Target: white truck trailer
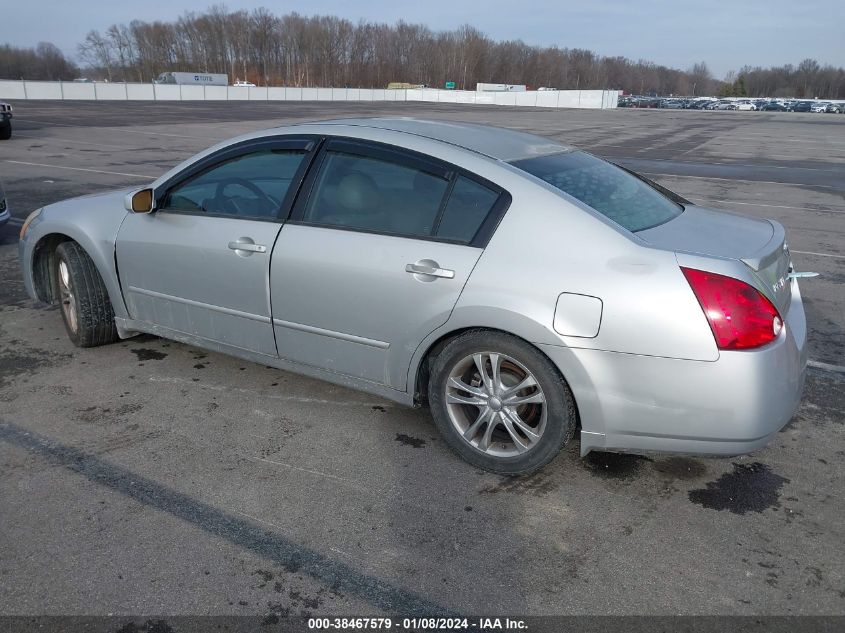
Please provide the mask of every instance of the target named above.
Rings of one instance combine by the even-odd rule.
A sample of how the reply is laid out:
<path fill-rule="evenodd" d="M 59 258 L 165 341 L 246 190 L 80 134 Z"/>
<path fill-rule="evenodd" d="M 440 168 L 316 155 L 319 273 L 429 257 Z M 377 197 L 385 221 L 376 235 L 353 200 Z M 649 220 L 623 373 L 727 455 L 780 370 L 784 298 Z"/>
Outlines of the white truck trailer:
<path fill-rule="evenodd" d="M 526 85 L 499 84 L 485 83 L 477 83 L 476 92 L 524 92 L 528 89 Z"/>
<path fill-rule="evenodd" d="M 181 72 L 163 72 L 152 82 L 157 84 L 198 85 L 223 86 L 228 86 L 228 74 L 203 73 Z"/>

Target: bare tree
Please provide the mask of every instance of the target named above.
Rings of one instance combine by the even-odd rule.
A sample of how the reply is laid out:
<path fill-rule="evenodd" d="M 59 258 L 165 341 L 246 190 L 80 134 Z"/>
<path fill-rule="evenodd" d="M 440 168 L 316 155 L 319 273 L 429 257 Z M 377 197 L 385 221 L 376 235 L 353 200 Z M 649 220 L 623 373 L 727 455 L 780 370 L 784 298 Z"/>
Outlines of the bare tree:
<path fill-rule="evenodd" d="M 442 86 L 445 81 L 455 81 L 460 88 L 473 89 L 478 82 L 510 83 L 571 89 L 610 88 L 642 94 L 711 95 L 721 91 L 734 91 L 740 87 L 750 96 L 815 96 L 823 98 L 845 98 L 845 71 L 807 59 L 795 67 L 752 68 L 745 66 L 719 82 L 702 60 L 685 71 L 623 57 L 603 57 L 584 49 L 531 46 L 519 40 L 494 41 L 469 24 L 450 31 L 432 32 L 427 26 L 400 21 L 393 25 L 361 21 L 356 24 L 333 15 L 307 17 L 294 13 L 278 16 L 263 8 L 252 11 L 229 11 L 222 5 L 215 5 L 203 12 L 185 14 L 174 22 L 134 22 L 110 27 L 104 36 L 92 30 L 79 47 L 80 59 L 104 75 L 148 81 L 166 70 L 222 72 L 264 85 L 382 87 L 393 81 Z"/>
<path fill-rule="evenodd" d="M 78 45 L 78 53 L 81 60 L 91 66 L 105 69 L 109 81 L 112 81 L 113 51 L 112 43 L 107 37 L 103 37 L 97 30 L 92 30 L 87 34 L 85 39 L 82 43 Z"/>
<path fill-rule="evenodd" d="M 0 45 L 0 78 L 15 79 L 46 80 L 50 81 L 61 80 L 70 80 L 77 76 L 78 70 L 74 64 L 68 60 L 58 48 L 51 43 L 42 42 L 38 44 L 36 48 L 20 48 L 7 45 Z"/>

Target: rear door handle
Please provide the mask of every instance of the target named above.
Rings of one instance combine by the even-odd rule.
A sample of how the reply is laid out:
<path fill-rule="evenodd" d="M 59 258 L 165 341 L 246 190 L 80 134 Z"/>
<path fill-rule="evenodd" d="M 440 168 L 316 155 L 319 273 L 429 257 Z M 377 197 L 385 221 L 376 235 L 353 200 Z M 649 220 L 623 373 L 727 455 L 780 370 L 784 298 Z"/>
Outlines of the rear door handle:
<path fill-rule="evenodd" d="M 452 270 L 440 268 L 436 263 L 430 264 L 414 263 L 416 264 L 407 264 L 405 268 L 406 272 L 414 274 L 451 279 L 455 277 L 455 272 Z"/>
<path fill-rule="evenodd" d="M 228 243 L 228 248 L 235 251 L 242 251 L 256 253 L 266 253 L 266 246 L 244 241 L 232 241 Z"/>

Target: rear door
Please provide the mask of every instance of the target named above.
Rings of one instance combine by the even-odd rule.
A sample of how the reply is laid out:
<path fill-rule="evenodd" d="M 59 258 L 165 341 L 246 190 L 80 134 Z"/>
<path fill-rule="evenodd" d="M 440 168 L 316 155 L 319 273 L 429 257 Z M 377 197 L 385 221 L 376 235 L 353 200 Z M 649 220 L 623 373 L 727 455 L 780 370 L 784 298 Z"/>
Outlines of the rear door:
<path fill-rule="evenodd" d="M 157 208 L 152 214 L 130 214 L 122 225 L 117 238 L 116 255 L 121 284 L 131 318 L 199 338 L 275 357 L 276 349 L 272 326 L 269 295 L 270 258 L 274 242 L 306 170 L 310 152 L 316 143 L 311 139 L 262 139 L 225 150 L 199 162 L 156 191 Z"/>
<path fill-rule="evenodd" d="M 326 142 L 305 184 L 292 217 L 282 228 L 273 255 L 270 276 L 273 321 L 279 355 L 287 359 L 405 390 L 410 357 L 424 337 L 447 320 L 478 258 L 510 201 L 510 196 L 493 184 L 429 158 L 384 145 L 337 139 Z"/>

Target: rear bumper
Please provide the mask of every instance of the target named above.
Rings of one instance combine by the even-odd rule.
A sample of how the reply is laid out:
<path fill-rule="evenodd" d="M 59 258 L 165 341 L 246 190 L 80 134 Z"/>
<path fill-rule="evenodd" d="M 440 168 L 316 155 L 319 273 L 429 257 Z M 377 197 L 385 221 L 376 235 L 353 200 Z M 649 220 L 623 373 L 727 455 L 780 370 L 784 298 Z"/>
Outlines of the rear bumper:
<path fill-rule="evenodd" d="M 594 450 L 629 452 L 663 452 L 728 456 L 747 453 L 766 445 L 791 419 L 800 402 L 807 360 L 805 315 L 797 282 L 793 281 L 791 306 L 785 320 L 786 326 L 776 341 L 761 349 L 750 351 L 721 352 L 718 361 L 705 362 L 577 349 L 562 350 L 553 346 L 542 347 L 568 378 L 577 402 L 582 424 L 581 455 Z M 572 373 L 573 358 L 581 367 Z"/>

